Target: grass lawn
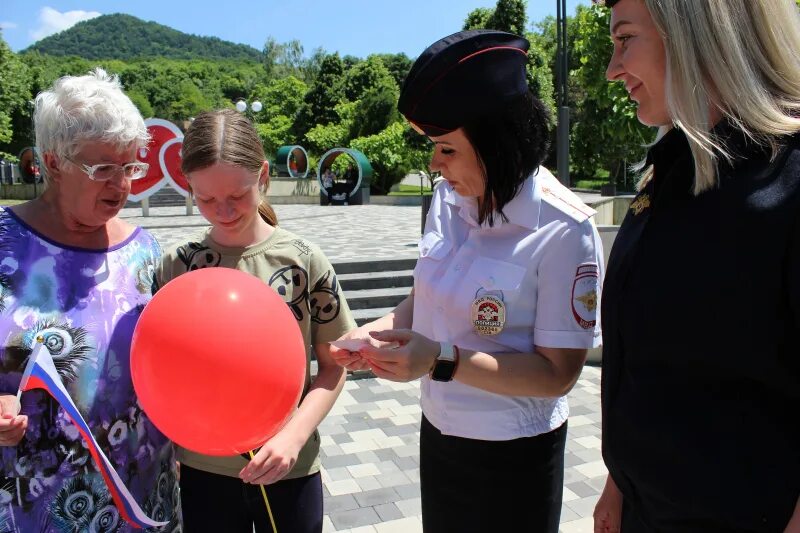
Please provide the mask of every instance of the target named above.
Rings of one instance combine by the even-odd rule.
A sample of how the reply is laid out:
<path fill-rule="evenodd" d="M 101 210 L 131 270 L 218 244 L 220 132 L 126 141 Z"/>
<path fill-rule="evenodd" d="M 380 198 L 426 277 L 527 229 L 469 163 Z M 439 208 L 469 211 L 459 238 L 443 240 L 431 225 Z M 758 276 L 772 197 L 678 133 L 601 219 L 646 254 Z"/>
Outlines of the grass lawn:
<path fill-rule="evenodd" d="M 602 185 L 608 184 L 608 179 L 585 179 L 583 180 L 579 180 L 572 186 L 579 189 L 600 190 Z"/>
<path fill-rule="evenodd" d="M 28 200 L 6 199 L 0 199 L 0 206 L 11 206 L 21 204 L 27 202 Z"/>
<path fill-rule="evenodd" d="M 387 195 L 396 196 L 420 196 L 420 187 L 415 185 L 399 184 L 398 187 L 398 191 L 391 192 Z M 426 186 L 422 188 L 422 195 L 428 195 L 432 194 L 431 189 Z"/>

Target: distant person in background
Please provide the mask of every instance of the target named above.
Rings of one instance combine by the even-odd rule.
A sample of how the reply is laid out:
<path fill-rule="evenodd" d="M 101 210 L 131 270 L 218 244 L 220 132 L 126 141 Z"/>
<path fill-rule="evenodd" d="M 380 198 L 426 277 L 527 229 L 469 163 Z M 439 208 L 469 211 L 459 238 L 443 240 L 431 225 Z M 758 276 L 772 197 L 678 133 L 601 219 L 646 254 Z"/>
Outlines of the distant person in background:
<path fill-rule="evenodd" d="M 322 186 L 329 192 L 333 187 L 335 176 L 330 168 L 326 168 L 322 176 Z"/>
<path fill-rule="evenodd" d="M 659 128 L 656 142 L 649 150 L 639 188 L 611 250 L 602 303 L 603 349 L 603 455 L 610 474 L 594 514 L 596 532 L 796 532 L 800 531 L 800 209 L 800 16 L 794 0 L 605 0 L 612 9 L 611 24 L 614 52 L 607 69 L 608 80 L 625 84 L 642 123 Z"/>

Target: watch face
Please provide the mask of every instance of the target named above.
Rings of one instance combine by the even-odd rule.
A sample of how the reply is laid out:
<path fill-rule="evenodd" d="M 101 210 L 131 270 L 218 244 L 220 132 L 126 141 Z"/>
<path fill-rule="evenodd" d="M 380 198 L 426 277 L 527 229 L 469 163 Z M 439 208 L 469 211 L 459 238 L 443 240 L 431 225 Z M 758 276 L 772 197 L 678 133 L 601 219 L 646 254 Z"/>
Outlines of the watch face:
<path fill-rule="evenodd" d="M 438 360 L 431 374 L 431 379 L 435 381 L 440 381 L 447 382 L 452 380 L 456 365 L 454 361 Z"/>

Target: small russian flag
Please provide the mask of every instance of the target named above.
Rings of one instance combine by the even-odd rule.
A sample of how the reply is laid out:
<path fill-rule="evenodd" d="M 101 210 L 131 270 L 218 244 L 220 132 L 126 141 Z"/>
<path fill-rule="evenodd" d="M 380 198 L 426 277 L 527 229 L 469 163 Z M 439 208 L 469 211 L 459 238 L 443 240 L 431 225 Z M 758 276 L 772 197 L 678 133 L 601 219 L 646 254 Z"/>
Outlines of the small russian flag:
<path fill-rule="evenodd" d="M 58 374 L 51 356 L 46 347 L 37 339 L 21 380 L 19 393 L 33 389 L 42 389 L 49 393 L 62 407 L 85 440 L 89 450 L 103 477 L 121 516 L 131 525 L 138 528 L 161 527 L 169 522 L 157 522 L 150 519 L 138 505 L 94 438 L 89 427 L 75 405 Z"/>

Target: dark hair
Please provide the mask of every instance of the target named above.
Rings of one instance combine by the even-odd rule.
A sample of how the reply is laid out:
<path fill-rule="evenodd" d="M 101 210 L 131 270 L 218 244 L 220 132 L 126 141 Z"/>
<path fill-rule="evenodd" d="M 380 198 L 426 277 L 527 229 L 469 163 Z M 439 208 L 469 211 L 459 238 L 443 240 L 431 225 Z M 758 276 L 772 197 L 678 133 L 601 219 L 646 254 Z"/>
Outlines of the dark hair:
<path fill-rule="evenodd" d="M 224 109 L 200 113 L 187 130 L 183 140 L 181 170 L 187 177 L 191 172 L 204 169 L 220 162 L 224 162 L 260 174 L 266 158 L 260 138 L 250 121 L 243 115 L 231 109 Z M 269 225 L 277 226 L 277 217 L 273 209 L 263 196 L 269 184 L 269 177 L 267 173 L 266 184 L 258 209 L 260 215 Z"/>
<path fill-rule="evenodd" d="M 475 150 L 482 166 L 485 180 L 484 199 L 479 208 L 479 224 L 488 221 L 490 226 L 494 226 L 494 216 L 499 214 L 503 221 L 509 221 L 502 208 L 516 196 L 525 180 L 540 166 L 546 157 L 549 146 L 549 136 L 550 114 L 541 101 L 529 91 L 502 104 L 504 105 L 492 113 L 486 114 L 465 124 L 462 129 Z"/>

